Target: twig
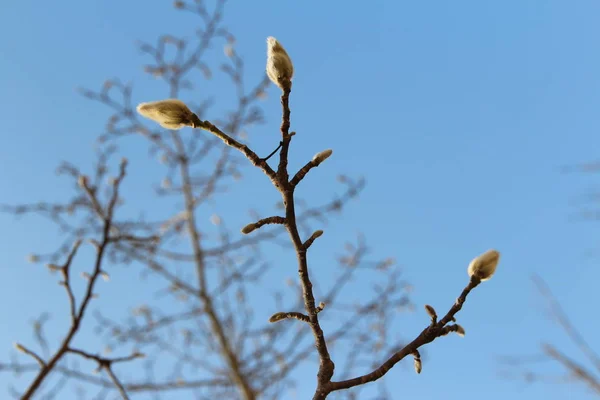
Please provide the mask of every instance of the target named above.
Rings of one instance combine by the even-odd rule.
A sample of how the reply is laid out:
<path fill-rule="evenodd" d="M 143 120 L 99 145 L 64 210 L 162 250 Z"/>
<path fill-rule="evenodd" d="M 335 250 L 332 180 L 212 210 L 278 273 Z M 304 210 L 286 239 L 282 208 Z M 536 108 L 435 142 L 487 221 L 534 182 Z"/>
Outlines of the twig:
<path fill-rule="evenodd" d="M 225 144 L 238 150 L 248 158 L 252 163 L 254 165 L 258 167 L 273 181 L 275 181 L 275 171 L 267 164 L 266 160 L 262 159 L 254 152 L 248 148 L 248 146 L 237 141 L 223 132 L 209 121 L 199 121 L 198 127 L 211 133 L 221 139 Z"/>
<path fill-rule="evenodd" d="M 306 251 L 313 243 L 313 242 L 323 234 L 323 230 L 317 230 L 309 237 L 303 245 L 303 247 Z"/>
<path fill-rule="evenodd" d="M 116 376 L 112 368 L 112 364 L 134 360 L 135 359 L 144 357 L 143 354 L 135 352 L 129 356 L 116 358 L 104 358 L 79 349 L 69 348 L 68 347 L 67 352 L 79 355 L 87 359 L 95 361 L 98 365 L 98 370 L 104 369 L 115 386 L 119 391 L 124 400 L 129 400 L 129 397 L 124 386 Z"/>
<path fill-rule="evenodd" d="M 277 216 L 273 216 L 264 218 L 254 223 L 249 224 L 243 227 L 241 231 L 244 234 L 248 234 L 261 227 L 268 224 L 285 224 L 287 220 L 283 217 Z"/>
<path fill-rule="evenodd" d="M 37 361 L 41 368 L 45 368 L 46 364 L 40 356 L 33 351 L 18 343 L 16 343 L 15 346 L 16 349 L 32 357 Z"/>
<path fill-rule="evenodd" d="M 318 166 L 331 154 L 331 150 L 319 153 L 309 162 L 297 172 L 290 182 L 290 185 L 294 187 L 298 185 L 299 183 L 306 175 L 310 170 Z"/>
<path fill-rule="evenodd" d="M 283 142 L 280 142 L 277 148 L 266 157 L 262 159 L 262 160 L 266 162 L 267 161 L 282 147 Z"/>
<path fill-rule="evenodd" d="M 274 314 L 270 317 L 269 322 L 273 323 L 276 322 L 286 319 L 296 319 L 305 322 L 310 322 L 309 317 L 304 314 L 297 312 L 279 312 Z"/>
<path fill-rule="evenodd" d="M 367 374 L 354 378 L 342 381 L 328 383 L 322 390 L 313 397 L 314 400 L 321 399 L 325 399 L 329 393 L 339 390 L 346 389 L 378 380 L 383 376 L 397 363 L 407 356 L 412 354 L 424 345 L 433 341 L 439 336 L 444 334 L 444 326 L 455 317 L 453 316 L 460 311 L 469 293 L 480 284 L 480 280 L 472 277 L 469 283 L 462 292 L 448 312 L 437 324 L 428 326 L 411 342 L 403 348 L 397 352 L 380 366 L 371 372 Z"/>
<path fill-rule="evenodd" d="M 64 286 L 68 296 L 70 309 L 71 321 L 72 324 L 75 324 L 77 319 L 76 312 L 76 301 L 72 289 L 70 282 L 70 267 L 73 259 L 81 243 L 81 240 L 77 240 L 67 258 L 67 260 L 63 266 L 60 269 L 63 279 L 62 286 Z"/>
<path fill-rule="evenodd" d="M 598 371 L 600 371 L 600 358 L 588 344 L 583 337 L 583 336 L 574 326 L 570 321 L 566 313 L 562 308 L 560 304 L 552 293 L 549 287 L 539 275 L 534 275 L 532 278 L 539 291 L 547 300 L 554 315 L 567 334 L 575 344 L 579 347 L 582 352 L 593 364 Z"/>
<path fill-rule="evenodd" d="M 113 192 L 108 204 L 103 226 L 103 239 L 97 250 L 97 254 L 93 272 L 89 280 L 83 300 L 78 310 L 74 312 L 75 317 L 72 321 L 68 332 L 64 338 L 59 348 L 54 355 L 41 369 L 21 398 L 23 400 L 30 400 L 32 397 L 55 366 L 63 357 L 66 353 L 72 340 L 78 331 L 80 327 L 89 303 L 92 297 L 96 282 L 101 272 L 101 268 L 104 258 L 106 248 L 109 242 L 110 232 L 114 210 L 119 194 L 119 187 L 121 182 L 125 176 L 127 163 L 125 159 L 121 162 L 119 175 L 115 180 Z M 69 296 L 72 311 L 74 306 L 74 298 Z M 82 188 L 88 192 L 87 183 L 83 181 Z M 63 284 L 67 286 L 67 281 Z M 67 290 L 72 294 L 72 291 Z"/>
<path fill-rule="evenodd" d="M 589 372 L 583 367 L 560 352 L 552 346 L 545 344 L 544 347 L 545 352 L 551 357 L 560 363 L 577 377 L 588 384 L 596 393 L 600 394 L 600 381 Z"/>

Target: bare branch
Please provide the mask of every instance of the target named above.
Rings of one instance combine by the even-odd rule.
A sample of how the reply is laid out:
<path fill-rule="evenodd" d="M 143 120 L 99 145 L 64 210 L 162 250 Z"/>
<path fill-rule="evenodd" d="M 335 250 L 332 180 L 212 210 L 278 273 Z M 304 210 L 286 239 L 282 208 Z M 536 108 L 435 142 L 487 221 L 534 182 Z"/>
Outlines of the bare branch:
<path fill-rule="evenodd" d="M 588 371 L 582 366 L 566 356 L 560 352 L 554 347 L 545 343 L 544 348 L 545 353 L 564 366 L 567 370 L 571 372 L 579 379 L 583 381 L 592 389 L 598 394 L 600 395 L 600 381 L 592 373 Z"/>
<path fill-rule="evenodd" d="M 561 306 L 552 293 L 550 289 L 544 281 L 539 275 L 534 275 L 532 278 L 536 286 L 542 295 L 545 297 L 549 304 L 553 315 L 564 330 L 575 344 L 579 347 L 582 352 L 594 365 L 597 370 L 600 371 L 600 358 L 588 344 L 585 340 L 582 335 L 574 326 Z"/>
<path fill-rule="evenodd" d="M 478 278 L 472 277 L 468 284 L 447 313 L 437 324 L 427 327 L 411 342 L 396 353 L 372 372 L 355 378 L 337 382 L 330 382 L 322 393 L 318 393 L 314 399 L 324 399 L 330 392 L 349 388 L 378 380 L 383 376 L 397 363 L 408 355 L 412 354 L 422 346 L 433 341 L 438 337 L 447 333 L 445 329 L 446 324 L 460 311 L 469 293 L 482 282 Z"/>
<path fill-rule="evenodd" d="M 275 216 L 264 218 L 255 223 L 248 224 L 242 228 L 241 232 L 244 234 L 248 234 L 252 232 L 257 229 L 258 229 L 267 224 L 285 224 L 286 222 L 285 217 Z"/>
<path fill-rule="evenodd" d="M 305 322 L 310 322 L 309 317 L 301 313 L 297 312 L 279 312 L 274 314 L 269 318 L 269 322 L 273 323 L 281 321 L 285 319 L 296 319 Z"/>
<path fill-rule="evenodd" d="M 15 347 L 16 349 L 34 358 L 38 363 L 41 368 L 45 368 L 46 364 L 41 357 L 31 350 L 22 345 L 16 342 Z"/>

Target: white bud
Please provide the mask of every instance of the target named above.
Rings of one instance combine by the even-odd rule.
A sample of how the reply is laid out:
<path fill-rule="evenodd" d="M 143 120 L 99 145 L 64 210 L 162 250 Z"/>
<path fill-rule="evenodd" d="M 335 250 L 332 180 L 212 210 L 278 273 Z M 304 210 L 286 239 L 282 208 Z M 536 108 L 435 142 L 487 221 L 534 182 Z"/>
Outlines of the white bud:
<path fill-rule="evenodd" d="M 474 276 L 478 278 L 482 281 L 488 280 L 492 277 L 496 270 L 499 261 L 500 255 L 499 251 L 493 250 L 488 250 L 488 251 L 477 257 L 471 261 L 468 268 L 468 272 L 469 276 L 473 277 Z"/>
<path fill-rule="evenodd" d="M 266 72 L 271 81 L 283 90 L 291 88 L 291 78 L 292 80 L 294 70 L 292 62 L 286 51 L 280 43 L 273 37 L 267 37 L 267 61 Z"/>
<path fill-rule="evenodd" d="M 421 373 L 422 369 L 422 362 L 420 358 L 415 358 L 414 361 L 414 368 L 416 373 L 419 374 Z"/>
<path fill-rule="evenodd" d="M 332 154 L 332 149 L 328 149 L 318 153 L 313 157 L 312 161 L 316 163 L 317 165 L 321 163 L 331 156 Z"/>
<path fill-rule="evenodd" d="M 137 106 L 137 110 L 139 114 L 158 123 L 163 127 L 167 129 L 177 130 L 186 126 L 197 127 L 200 125 L 200 121 L 196 115 L 181 101 L 177 99 L 168 99 L 166 100 L 152 102 L 142 103 Z"/>

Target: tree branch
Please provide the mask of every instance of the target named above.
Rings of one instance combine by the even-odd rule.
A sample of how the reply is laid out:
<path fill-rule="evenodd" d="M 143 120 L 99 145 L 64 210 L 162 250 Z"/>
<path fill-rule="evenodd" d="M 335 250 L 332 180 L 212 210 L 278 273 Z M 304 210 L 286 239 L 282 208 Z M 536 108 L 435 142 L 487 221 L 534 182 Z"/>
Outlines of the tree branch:
<path fill-rule="evenodd" d="M 397 363 L 407 356 L 416 352 L 420 347 L 433 341 L 438 337 L 447 334 L 444 328 L 447 323 L 451 321 L 454 317 L 461 309 L 469 293 L 480 284 L 480 280 L 476 278 L 471 278 L 470 282 L 464 289 L 461 294 L 445 316 L 438 322 L 434 325 L 429 325 L 411 342 L 393 355 L 379 367 L 367 374 L 354 378 L 342 381 L 335 382 L 331 382 L 326 386 L 322 392 L 315 395 L 314 400 L 323 399 L 331 392 L 349 388 L 378 380 L 382 377 Z"/>
<path fill-rule="evenodd" d="M 71 325 L 59 348 L 54 355 L 40 370 L 22 397 L 22 400 L 30 400 L 53 369 L 66 353 L 72 340 L 78 331 L 80 327 L 89 303 L 92 297 L 96 282 L 101 272 L 101 268 L 104 258 L 106 248 L 109 242 L 110 232 L 114 210 L 119 194 L 119 187 L 121 182 L 125 176 L 127 163 L 125 159 L 120 163 L 120 172 L 113 185 L 113 192 L 107 207 L 103 227 L 102 241 L 97 249 L 96 259 L 92 275 L 90 277 L 83 300 L 79 308 L 74 314 Z M 66 279 L 63 284 L 68 288 L 72 316 L 75 308 L 70 285 Z M 92 193 L 87 184 L 86 179 L 82 179 L 82 187 L 88 194 Z"/>

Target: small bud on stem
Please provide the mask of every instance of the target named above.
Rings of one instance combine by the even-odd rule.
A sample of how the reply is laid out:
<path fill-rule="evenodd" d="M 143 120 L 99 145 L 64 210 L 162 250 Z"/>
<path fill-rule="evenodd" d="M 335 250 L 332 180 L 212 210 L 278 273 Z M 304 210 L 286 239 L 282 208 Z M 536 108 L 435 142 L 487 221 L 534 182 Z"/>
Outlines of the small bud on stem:
<path fill-rule="evenodd" d="M 421 373 L 422 369 L 422 363 L 420 355 L 420 352 L 417 350 L 415 350 L 412 354 L 414 358 L 414 368 L 416 373 L 419 374 Z"/>
<path fill-rule="evenodd" d="M 318 165 L 324 161 L 332 155 L 332 149 L 328 149 L 318 153 L 313 157 L 312 161 Z"/>
<path fill-rule="evenodd" d="M 434 308 L 430 305 L 426 305 L 424 306 L 426 311 L 430 317 L 431 319 L 431 323 L 434 324 L 437 322 L 437 314 Z"/>
<path fill-rule="evenodd" d="M 273 37 L 267 37 L 267 62 L 266 71 L 269 78 L 276 85 L 283 90 L 289 90 L 291 87 L 291 80 L 293 76 L 294 70 L 292 62 L 286 51 L 280 43 Z"/>

